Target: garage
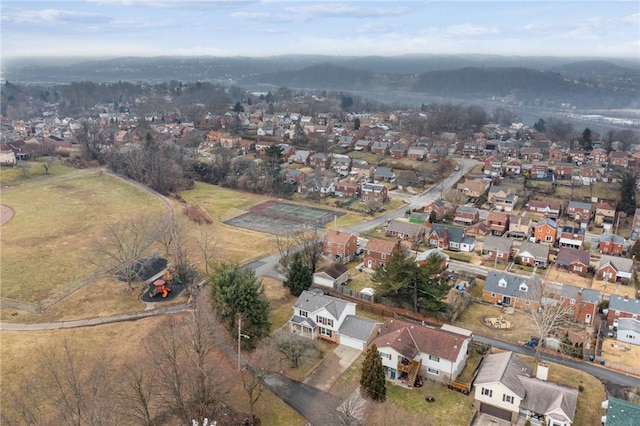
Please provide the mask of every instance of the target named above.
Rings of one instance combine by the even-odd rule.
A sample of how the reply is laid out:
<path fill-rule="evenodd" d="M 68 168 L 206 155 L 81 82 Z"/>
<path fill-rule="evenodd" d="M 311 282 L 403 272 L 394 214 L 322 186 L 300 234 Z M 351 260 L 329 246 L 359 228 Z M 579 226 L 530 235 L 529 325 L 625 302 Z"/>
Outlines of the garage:
<path fill-rule="evenodd" d="M 480 408 L 480 412 L 502 419 L 510 422 L 512 418 L 512 412 L 485 403 L 481 403 Z"/>
<path fill-rule="evenodd" d="M 364 350 L 364 346 L 365 342 L 359 340 L 351 337 L 347 336 L 341 334 L 340 337 L 339 344 L 342 345 L 356 349 L 362 351 Z"/>

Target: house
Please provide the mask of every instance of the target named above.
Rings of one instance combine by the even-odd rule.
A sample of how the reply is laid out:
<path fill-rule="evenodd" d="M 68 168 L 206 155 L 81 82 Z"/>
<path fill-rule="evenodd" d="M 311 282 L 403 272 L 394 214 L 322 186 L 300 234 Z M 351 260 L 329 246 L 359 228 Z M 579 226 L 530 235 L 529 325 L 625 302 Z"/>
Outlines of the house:
<path fill-rule="evenodd" d="M 509 215 L 509 227 L 508 236 L 510 237 L 522 239 L 528 238 L 531 232 L 532 222 L 530 218 L 526 216 Z"/>
<path fill-rule="evenodd" d="M 488 202 L 493 203 L 496 197 L 500 198 L 504 198 L 511 194 L 515 191 L 512 187 L 506 186 L 492 185 L 489 189 L 487 197 Z"/>
<path fill-rule="evenodd" d="M 475 238 L 467 236 L 464 228 L 440 224 L 433 224 L 430 232 L 427 237 L 428 245 L 431 247 L 456 251 L 472 252 L 475 247 Z"/>
<path fill-rule="evenodd" d="M 544 418 L 546 426 L 569 426 L 573 424 L 578 400 L 578 389 L 552 382 L 547 381 L 548 368 L 547 364 L 538 364 L 536 377 L 532 377 L 532 367 L 513 352 L 507 351 L 486 356 L 480 367 L 475 381 L 474 408 L 480 412 L 516 424 L 521 413 L 529 420 Z"/>
<path fill-rule="evenodd" d="M 542 214 L 546 217 L 553 219 L 557 219 L 559 217 L 562 210 L 562 203 L 555 201 L 530 200 L 526 209 L 531 212 Z"/>
<path fill-rule="evenodd" d="M 555 243 L 557 231 L 557 224 L 553 219 L 546 218 L 538 222 L 533 225 L 533 238 L 537 241 L 543 242 L 551 245 Z"/>
<path fill-rule="evenodd" d="M 367 347 L 377 333 L 380 323 L 356 316 L 356 304 L 328 296 L 316 291 L 303 291 L 293 306 L 294 313 L 289 322 L 290 332 L 312 339 L 318 338 L 324 340 L 363 350 Z"/>
<path fill-rule="evenodd" d="M 630 298 L 626 295 L 622 296 L 615 295 L 611 295 L 609 301 L 609 307 L 607 312 L 606 321 L 606 326 L 618 327 L 620 318 L 626 318 L 637 319 L 640 314 L 640 300 Z"/>
<path fill-rule="evenodd" d="M 549 150 L 549 161 L 553 163 L 558 163 L 563 161 L 563 157 L 564 155 L 562 151 L 559 149 L 556 148 Z"/>
<path fill-rule="evenodd" d="M 309 165 L 311 155 L 311 151 L 308 150 L 296 149 L 294 153 L 289 157 L 287 161 L 290 163 L 296 163 L 305 165 Z"/>
<path fill-rule="evenodd" d="M 560 247 L 566 247 L 579 249 L 584 242 L 585 236 L 585 230 L 577 227 L 567 226 L 563 226 L 560 231 L 559 239 L 559 243 Z"/>
<path fill-rule="evenodd" d="M 572 219 L 583 227 L 586 227 L 591 218 L 592 214 L 592 204 L 583 202 L 570 201 L 568 205 L 566 213 Z"/>
<path fill-rule="evenodd" d="M 484 161 L 483 173 L 487 176 L 497 177 L 502 175 L 502 158 L 498 156 L 492 156 Z"/>
<path fill-rule="evenodd" d="M 616 211 L 615 207 L 612 203 L 606 202 L 601 202 L 596 204 L 595 217 L 594 222 L 597 226 L 601 226 L 608 230 L 611 230 L 615 221 Z"/>
<path fill-rule="evenodd" d="M 512 159 L 507 162 L 506 166 L 505 173 L 509 175 L 520 175 L 522 171 L 522 163 L 520 160 L 516 159 Z"/>
<path fill-rule="evenodd" d="M 563 306 L 573 312 L 573 320 L 578 323 L 591 325 L 596 317 L 602 297 L 602 293 L 592 289 L 563 284 L 560 294 L 560 299 Z"/>
<path fill-rule="evenodd" d="M 627 152 L 617 151 L 611 151 L 608 156 L 608 166 L 620 166 L 626 168 L 629 164 L 629 158 Z"/>
<path fill-rule="evenodd" d="M 483 301 L 496 304 L 503 306 L 508 306 L 520 309 L 531 310 L 537 310 L 540 305 L 542 286 L 541 282 L 536 276 L 526 277 L 492 270 L 488 272 L 483 291 Z"/>
<path fill-rule="evenodd" d="M 427 264 L 432 256 L 436 256 L 442 260 L 441 268 L 443 271 L 449 266 L 450 260 L 449 256 L 438 249 L 432 248 L 419 253 L 416 255 L 415 260 L 419 266 Z"/>
<path fill-rule="evenodd" d="M 364 249 L 364 264 L 367 269 L 376 269 L 382 265 L 386 264 L 390 259 L 394 251 L 399 251 L 399 246 L 398 242 L 394 241 L 383 240 L 378 238 L 370 238 Z"/>
<path fill-rule="evenodd" d="M 507 212 L 511 212 L 518 198 L 517 194 L 513 194 L 513 188 L 504 186 L 492 186 L 489 190 L 488 199 L 489 203 L 493 204 L 496 209 Z"/>
<path fill-rule="evenodd" d="M 422 160 L 427 156 L 429 151 L 428 147 L 424 146 L 411 146 L 409 149 L 408 153 L 408 157 L 414 160 Z"/>
<path fill-rule="evenodd" d="M 398 219 L 394 219 L 389 222 L 386 227 L 386 236 L 393 236 L 400 239 L 414 242 L 421 240 L 424 236 L 426 229 L 423 225 L 412 223 Z"/>
<path fill-rule="evenodd" d="M 382 184 L 370 183 L 365 183 L 361 185 L 360 192 L 360 196 L 363 202 L 374 201 L 384 204 L 388 201 L 388 191 L 386 187 Z"/>
<path fill-rule="evenodd" d="M 585 162 L 587 158 L 586 151 L 585 151 L 581 149 L 572 149 L 568 151 L 568 156 L 571 160 L 574 163 L 579 165 Z"/>
<path fill-rule="evenodd" d="M 391 145 L 387 142 L 379 141 L 374 141 L 370 147 L 370 151 L 378 155 L 388 155 L 389 151 L 389 146 Z"/>
<path fill-rule="evenodd" d="M 631 277 L 633 266 L 633 260 L 625 258 L 603 255 L 602 255 L 597 269 L 596 276 L 599 279 L 610 282 L 619 282 L 617 281 L 627 282 Z"/>
<path fill-rule="evenodd" d="M 544 179 L 548 177 L 549 166 L 547 161 L 534 161 L 531 165 L 530 174 L 530 179 Z"/>
<path fill-rule="evenodd" d="M 368 140 L 361 139 L 356 142 L 354 150 L 358 151 L 369 152 L 371 149 L 372 141 Z"/>
<path fill-rule="evenodd" d="M 16 155 L 14 151 L 12 150 L 3 150 L 1 151 L 0 152 L 0 165 L 3 165 L 8 166 L 6 165 L 14 166 L 16 163 Z"/>
<path fill-rule="evenodd" d="M 471 341 L 471 333 L 460 334 L 456 332 L 399 319 L 387 319 L 380 330 L 380 334 L 374 341 L 382 360 L 386 376 L 391 379 L 402 380 L 410 386 L 414 385 L 418 376 L 446 384 L 451 384 L 463 370 L 466 363 L 468 348 Z"/>
<path fill-rule="evenodd" d="M 591 155 L 593 164 L 598 165 L 598 166 L 608 162 L 608 156 L 605 150 L 600 148 L 596 148 L 591 151 Z"/>
<path fill-rule="evenodd" d="M 623 342 L 632 344 L 636 345 L 640 345 L 640 321 L 636 319 L 630 318 L 619 318 L 616 335 L 616 340 Z M 640 416 L 637 420 L 640 422 Z"/>
<path fill-rule="evenodd" d="M 502 236 L 509 228 L 509 216 L 508 214 L 495 211 L 491 211 L 487 217 L 486 222 L 489 227 L 494 235 Z"/>
<path fill-rule="evenodd" d="M 554 172 L 556 179 L 565 180 L 572 180 L 574 173 L 574 165 L 567 163 L 557 163 L 554 168 Z"/>
<path fill-rule="evenodd" d="M 357 240 L 357 236 L 347 232 L 332 230 L 327 230 L 324 241 L 323 254 L 337 260 L 346 263 L 352 260 L 358 248 Z"/>
<path fill-rule="evenodd" d="M 555 262 L 557 266 L 567 269 L 570 273 L 574 273 L 582 276 L 586 276 L 590 263 L 590 255 L 588 252 L 574 248 L 561 247 L 558 252 Z"/>
<path fill-rule="evenodd" d="M 482 179 L 466 179 L 465 181 L 457 184 L 456 189 L 464 194 L 469 197 L 477 198 L 484 194 L 487 189 L 487 183 Z"/>
<path fill-rule="evenodd" d="M 391 157 L 395 159 L 400 159 L 406 156 L 407 154 L 407 146 L 403 144 L 399 143 L 392 143 L 389 147 L 389 152 Z"/>
<path fill-rule="evenodd" d="M 373 178 L 373 173 L 374 167 L 370 165 L 366 161 L 360 160 L 353 160 L 351 165 L 351 169 L 350 174 L 351 178 L 357 180 L 363 179 L 368 181 Z"/>
<path fill-rule="evenodd" d="M 526 161 L 539 161 L 543 159 L 543 154 L 540 149 L 539 149 L 535 147 L 523 147 L 520 151 L 520 158 Z"/>
<path fill-rule="evenodd" d="M 523 241 L 516 256 L 520 261 L 523 264 L 531 266 L 546 268 L 548 264 L 549 258 L 550 246 L 546 244 L 537 243 L 529 241 Z"/>
<path fill-rule="evenodd" d="M 446 213 L 446 204 L 443 200 L 439 199 L 429 204 L 424 208 L 424 212 L 430 215 L 433 210 L 436 214 L 436 220 L 441 220 L 445 217 Z"/>
<path fill-rule="evenodd" d="M 485 222 L 479 222 L 465 228 L 466 234 L 470 236 L 481 237 L 493 234 L 490 228 Z"/>
<path fill-rule="evenodd" d="M 456 210 L 453 220 L 454 222 L 462 225 L 467 226 L 471 225 L 479 220 L 479 209 L 474 207 L 459 206 Z"/>
<path fill-rule="evenodd" d="M 491 260 L 497 262 L 508 262 L 511 254 L 513 243 L 511 239 L 489 235 L 485 237 L 482 249 L 481 254 Z"/>
<path fill-rule="evenodd" d="M 603 402 L 602 407 L 606 409 L 606 416 L 603 416 L 602 423 L 605 426 L 624 426 L 640 424 L 640 405 L 624 400 L 609 396 L 608 400 Z"/>
<path fill-rule="evenodd" d="M 577 175 L 574 175 L 573 179 L 579 182 L 583 185 L 590 185 L 598 180 L 598 172 L 596 166 L 587 164 L 580 166 Z"/>
<path fill-rule="evenodd" d="M 601 234 L 598 245 L 598 251 L 602 254 L 614 256 L 622 256 L 626 250 L 626 243 L 624 238 L 618 235 L 614 234 L 606 233 L 608 234 Z"/>
<path fill-rule="evenodd" d="M 351 199 L 360 196 L 360 185 L 358 182 L 350 180 L 341 180 L 336 183 L 335 190 L 335 196 L 341 198 L 349 198 Z"/>
<path fill-rule="evenodd" d="M 347 156 L 337 155 L 333 155 L 330 167 L 333 171 L 339 175 L 344 177 L 349 175 L 351 170 L 352 159 Z"/>
<path fill-rule="evenodd" d="M 392 182 L 395 181 L 396 177 L 394 173 L 391 168 L 379 166 L 375 168 L 375 170 L 373 176 L 376 181 L 388 182 Z"/>
<path fill-rule="evenodd" d="M 317 270 L 313 275 L 312 283 L 317 286 L 333 289 L 337 288 L 340 284 L 346 284 L 349 278 L 348 270 L 344 264 L 337 262 L 332 262 Z"/>

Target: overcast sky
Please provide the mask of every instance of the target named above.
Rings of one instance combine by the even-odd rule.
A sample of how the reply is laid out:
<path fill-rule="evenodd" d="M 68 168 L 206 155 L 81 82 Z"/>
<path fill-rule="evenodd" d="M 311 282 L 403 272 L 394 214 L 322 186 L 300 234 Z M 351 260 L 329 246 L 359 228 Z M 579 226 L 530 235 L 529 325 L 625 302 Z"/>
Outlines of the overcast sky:
<path fill-rule="evenodd" d="M 536 0 L 474 1 L 369 1 L 187 0 L 123 0 L 13 1 L 1 0 L 2 56 L 6 58 L 20 56 L 152 56 L 165 55 L 266 56 L 280 54 L 389 55 L 434 53 L 439 54 L 472 53 L 510 55 L 594 56 L 640 58 L 640 1 L 540 1 Z"/>

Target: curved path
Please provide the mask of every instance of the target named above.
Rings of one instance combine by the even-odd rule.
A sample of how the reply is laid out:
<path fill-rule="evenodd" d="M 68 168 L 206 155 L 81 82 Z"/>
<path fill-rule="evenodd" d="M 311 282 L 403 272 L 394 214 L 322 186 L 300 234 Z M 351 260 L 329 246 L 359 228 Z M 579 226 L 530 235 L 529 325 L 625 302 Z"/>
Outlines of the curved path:
<path fill-rule="evenodd" d="M 11 220 L 14 216 L 14 210 L 9 206 L 2 204 L 0 204 L 0 226 L 4 225 L 6 223 Z"/>

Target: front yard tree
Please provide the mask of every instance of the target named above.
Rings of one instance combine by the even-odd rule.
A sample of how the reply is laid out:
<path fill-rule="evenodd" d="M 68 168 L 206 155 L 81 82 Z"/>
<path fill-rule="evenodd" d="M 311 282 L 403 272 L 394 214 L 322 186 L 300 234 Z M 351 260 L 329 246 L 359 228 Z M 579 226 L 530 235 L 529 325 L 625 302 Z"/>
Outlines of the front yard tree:
<path fill-rule="evenodd" d="M 629 217 L 635 215 L 636 203 L 636 189 L 637 175 L 630 171 L 627 171 L 622 177 L 620 185 L 620 200 L 617 206 L 617 211 L 626 213 Z"/>
<path fill-rule="evenodd" d="M 302 255 L 299 252 L 294 255 L 292 263 L 290 264 L 288 276 L 284 284 L 289 290 L 291 294 L 297 297 L 304 291 L 309 289 L 312 283 L 312 274 L 309 268 L 305 264 L 302 259 Z"/>
<path fill-rule="evenodd" d="M 371 198 L 361 202 L 361 205 L 365 213 L 366 213 L 372 216 L 383 208 L 383 204 L 379 200 Z"/>
<path fill-rule="evenodd" d="M 321 354 L 316 341 L 296 334 L 291 334 L 284 332 L 277 332 L 272 339 L 272 346 L 279 352 L 290 362 L 291 368 L 298 368 L 303 362 L 312 360 L 316 358 Z"/>
<path fill-rule="evenodd" d="M 544 339 L 550 336 L 552 332 L 562 329 L 570 324 L 573 317 L 571 310 L 565 306 L 551 294 L 545 293 L 542 298 L 539 309 L 530 311 L 530 317 L 536 330 L 539 341 L 535 351 L 535 359 L 537 363 L 540 359 L 540 352 Z"/>
<path fill-rule="evenodd" d="M 236 263 L 220 263 L 212 265 L 211 273 L 208 278 L 212 291 L 212 298 L 217 314 L 230 333 L 236 333 L 238 317 L 242 317 L 242 332 L 250 337 L 243 341 L 249 349 L 253 349 L 257 341 L 269 334 L 270 325 L 268 317 L 269 313 L 269 304 L 264 296 L 261 284 L 257 279 L 254 271 L 240 266 Z"/>
<path fill-rule="evenodd" d="M 365 359 L 363 363 L 360 384 L 368 397 L 376 401 L 382 402 L 386 400 L 386 381 L 381 358 L 376 346 L 374 343 L 367 351 Z"/>

